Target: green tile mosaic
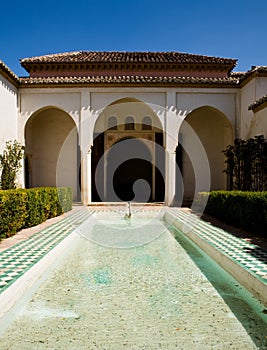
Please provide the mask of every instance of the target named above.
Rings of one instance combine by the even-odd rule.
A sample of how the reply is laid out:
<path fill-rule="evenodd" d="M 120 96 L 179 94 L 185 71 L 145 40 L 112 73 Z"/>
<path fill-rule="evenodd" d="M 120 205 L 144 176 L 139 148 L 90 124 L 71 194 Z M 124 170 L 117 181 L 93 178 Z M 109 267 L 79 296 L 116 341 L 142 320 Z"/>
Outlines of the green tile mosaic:
<path fill-rule="evenodd" d="M 213 226 L 210 224 L 200 220 L 190 214 L 180 210 L 174 209 L 169 209 L 171 213 L 175 216 L 178 221 L 189 227 L 192 222 L 192 226 L 190 229 L 193 233 L 199 236 L 222 253 L 226 255 L 235 262 L 255 276 L 264 283 L 267 284 L 267 251 L 256 245 L 250 243 L 238 237 L 233 236 L 232 234 L 228 232 Z"/>
<path fill-rule="evenodd" d="M 34 234 L 27 239 L 16 244 L 0 253 L 0 293 L 11 285 L 16 280 L 28 270 L 53 248 L 71 233 L 76 228 L 90 216 L 94 212 L 84 208 L 54 224 Z"/>

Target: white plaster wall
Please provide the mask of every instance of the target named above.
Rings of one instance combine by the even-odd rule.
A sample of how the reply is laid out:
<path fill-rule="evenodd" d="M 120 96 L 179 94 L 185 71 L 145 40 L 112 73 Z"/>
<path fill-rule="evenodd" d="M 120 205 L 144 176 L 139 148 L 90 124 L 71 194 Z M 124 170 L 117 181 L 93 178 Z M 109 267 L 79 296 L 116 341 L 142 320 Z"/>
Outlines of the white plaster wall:
<path fill-rule="evenodd" d="M 22 143 L 24 143 L 24 129 L 26 124 L 28 120 L 35 112 L 39 111 L 48 107 L 56 107 L 68 113 L 72 118 L 76 124 L 77 128 L 79 128 L 80 115 L 81 109 L 81 95 L 79 89 L 50 89 L 20 89 L 20 107 L 19 130 L 19 137 Z"/>
<path fill-rule="evenodd" d="M 17 139 L 17 92 L 18 94 L 17 88 L 6 79 L 0 74 L 0 152 L 1 154 L 5 146 L 6 141 L 11 140 Z"/>
<path fill-rule="evenodd" d="M 200 108 L 190 114 L 182 125 L 180 130 L 181 140 L 184 149 L 188 152 L 188 156 L 184 155 L 183 164 L 183 174 L 185 190 L 185 198 L 192 198 L 194 193 L 194 185 L 198 180 L 200 184 L 205 182 L 204 180 L 210 175 L 210 181 L 209 190 L 218 190 L 227 188 L 227 179 L 225 173 L 223 173 L 225 166 L 224 162 L 225 160 L 224 155 L 222 152 L 233 140 L 233 131 L 230 123 L 226 117 L 215 111 L 211 108 Z M 196 134 L 203 148 L 194 146 L 193 139 L 192 141 L 193 134 L 188 126 L 192 128 Z M 204 167 L 206 156 L 209 163 L 202 173 L 197 169 Z"/>
<path fill-rule="evenodd" d="M 126 118 L 130 116 L 133 117 L 135 124 L 135 130 L 141 130 L 141 125 L 144 117 L 149 116 L 151 119 L 153 128 L 157 128 L 162 130 L 163 126 L 154 112 L 149 106 L 144 103 L 128 101 L 122 103 L 118 103 L 111 105 L 104 109 L 100 116 L 97 120 L 95 124 L 94 131 L 98 133 L 105 132 L 108 128 L 108 121 L 111 116 L 116 117 L 118 126 L 118 130 L 124 131 Z"/>
<path fill-rule="evenodd" d="M 40 113 L 31 119 L 27 125 L 26 140 L 26 153 L 29 158 L 30 187 L 47 186 L 69 186 L 73 188 L 73 199 L 77 201 L 78 164 L 77 135 L 77 130 L 74 123 L 69 116 L 60 110 L 52 109 L 48 109 Z"/>
<path fill-rule="evenodd" d="M 144 102 L 149 105 L 160 118 L 162 125 L 164 125 L 164 111 L 166 104 L 166 93 L 160 89 L 160 91 L 156 89 L 138 89 L 138 92 L 133 92 L 133 88 L 126 88 L 122 89 L 114 88 L 104 89 L 74 88 L 68 89 L 64 88 L 60 89 L 50 89 L 39 88 L 37 89 L 20 89 L 20 98 L 21 102 L 20 107 L 19 130 L 19 137 L 22 143 L 24 143 L 24 138 L 23 131 L 27 121 L 35 112 L 47 107 L 57 107 L 68 113 L 73 119 L 79 129 L 79 123 L 82 119 L 82 128 L 89 127 L 93 131 L 94 125 L 104 108 L 116 101 L 123 98 L 134 98 Z M 88 133 L 88 137 L 83 133 L 82 149 L 91 142 L 93 136 Z M 88 122 L 88 118 L 93 119 Z"/>
<path fill-rule="evenodd" d="M 253 103 L 262 97 L 266 95 L 267 91 L 267 77 L 254 78 L 245 85 L 241 90 L 241 115 L 239 129 L 240 127 L 240 133 L 239 137 L 245 139 L 249 138 L 253 130 L 254 126 L 252 125 L 255 121 L 254 114 L 252 110 L 248 110 L 248 107 Z M 265 133 L 262 130 L 261 134 Z"/>
<path fill-rule="evenodd" d="M 264 135 L 265 138 L 267 138 L 267 108 L 264 108 L 255 113 L 251 121 L 251 124 L 248 136 L 251 137 L 253 137 L 259 135 Z"/>
<path fill-rule="evenodd" d="M 137 92 L 134 92 L 135 88 L 128 89 L 130 88 L 126 88 L 120 91 L 116 91 L 116 89 L 108 89 L 104 92 L 91 92 L 91 105 L 92 109 L 96 111 L 100 111 L 108 105 L 121 99 L 126 98 L 130 98 L 139 100 L 153 106 L 156 108 L 159 106 L 165 108 L 166 103 L 165 92 L 160 89 L 156 90 L 152 92 L 147 89 L 143 88 Z"/>
<path fill-rule="evenodd" d="M 172 110 L 180 116 L 180 121 L 189 113 L 196 108 L 204 106 L 211 106 L 223 112 L 234 127 L 236 118 L 236 101 L 237 95 L 236 90 L 230 89 L 181 89 L 169 88 L 165 89 L 159 88 L 140 88 L 136 89 L 132 88 L 112 88 L 104 89 L 97 88 L 93 89 L 85 88 L 76 88 L 69 89 L 64 88 L 60 89 L 20 89 L 21 98 L 19 123 L 20 137 L 22 143 L 24 139 L 23 131 L 28 118 L 35 112 L 49 106 L 55 106 L 65 111 L 72 116 L 78 128 L 82 112 L 86 110 L 86 114 L 92 121 L 88 123 L 83 119 L 83 124 L 89 126 L 92 132 L 94 125 L 104 108 L 118 100 L 125 98 L 132 98 L 143 102 L 148 105 L 157 115 L 164 129 L 165 128 L 167 112 Z M 93 136 L 88 134 L 88 140 L 86 140 L 86 136 L 83 132 L 84 138 L 82 144 L 89 145 Z M 175 96 L 170 103 L 167 103 L 168 97 L 170 93 Z M 177 129 L 177 121 L 174 121 L 175 129 Z M 90 112 L 89 110 L 88 101 L 90 104 Z M 85 106 L 83 101 L 87 101 Z"/>
<path fill-rule="evenodd" d="M 130 89 L 126 88 L 119 91 L 116 89 L 107 89 L 106 92 L 98 91 L 100 92 L 91 92 L 91 107 L 93 112 L 94 124 L 105 107 L 121 99 L 127 98 L 136 99 L 148 105 L 158 116 L 163 126 L 165 122 L 165 116 L 164 112 L 166 105 L 166 92 L 161 89 L 150 91 L 150 89 L 141 89 L 137 92 L 133 92 L 134 88 Z"/>
<path fill-rule="evenodd" d="M 249 131 L 252 119 L 254 115 L 253 111 L 252 110 L 248 110 L 249 105 L 256 101 L 256 83 L 255 79 L 253 79 L 244 86 L 241 90 L 241 112 L 239 129 L 239 133 L 238 137 L 243 139 L 247 139 L 249 136 Z"/>
<path fill-rule="evenodd" d="M 212 89 L 201 89 L 193 90 L 189 89 L 185 91 L 178 92 L 176 100 L 177 105 L 176 105 L 178 116 L 183 119 L 192 111 L 200 107 L 209 106 L 213 107 L 217 109 L 223 113 L 229 120 L 233 127 L 235 126 L 236 118 L 236 104 L 237 94 L 236 90 L 230 89 L 226 90 Z"/>
<path fill-rule="evenodd" d="M 266 95 L 267 91 L 267 77 L 259 77 L 257 78 L 256 79 L 256 99 L 258 99 Z"/>

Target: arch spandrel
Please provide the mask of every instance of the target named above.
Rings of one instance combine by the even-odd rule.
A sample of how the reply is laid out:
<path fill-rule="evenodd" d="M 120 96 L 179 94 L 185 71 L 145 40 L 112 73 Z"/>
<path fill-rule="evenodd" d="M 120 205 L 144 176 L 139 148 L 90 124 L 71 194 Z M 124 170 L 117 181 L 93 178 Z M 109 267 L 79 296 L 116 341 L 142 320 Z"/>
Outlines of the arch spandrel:
<path fill-rule="evenodd" d="M 77 125 L 79 121 L 81 106 L 81 96 L 80 92 L 69 92 L 63 91 L 59 92 L 55 89 L 49 89 L 49 93 L 47 90 L 41 91 L 36 91 L 32 92 L 32 90 L 25 92 L 21 92 L 21 96 L 20 113 L 22 117 L 27 119 L 35 113 L 43 109 L 50 108 L 57 108 L 64 111 L 71 116 Z"/>
<path fill-rule="evenodd" d="M 54 105 L 47 105 L 37 109 L 31 113 L 32 114 L 27 115 L 27 117 L 25 121 L 25 125 L 32 117 L 34 117 L 40 113 L 47 110 L 57 110 L 62 112 L 69 116 L 73 121 L 75 124 L 77 128 L 79 128 L 79 124 L 77 119 L 78 118 L 74 116 L 73 113 L 70 113 L 67 111 L 66 110 Z"/>
<path fill-rule="evenodd" d="M 192 110 L 188 110 L 181 114 L 181 110 L 179 113 L 178 111 L 179 124 L 181 125 L 183 121 L 188 119 L 191 115 L 196 113 L 200 113 L 203 111 L 205 111 L 216 114 L 216 115 L 220 116 L 225 120 L 225 124 L 232 128 L 234 131 L 235 127 L 235 122 L 231 116 L 227 116 L 223 111 L 215 107 L 208 105 L 202 105 Z"/>
<path fill-rule="evenodd" d="M 59 111 L 63 113 L 69 117 L 73 121 L 78 131 L 79 129 L 79 122 L 78 118 L 75 117 L 69 113 L 65 110 L 53 105 L 46 105 L 28 114 L 21 114 L 21 118 L 19 118 L 19 124 L 21 132 L 19 136 L 20 141 L 23 145 L 24 144 L 26 143 L 25 136 L 25 131 L 27 127 L 27 126 L 35 116 L 39 115 L 41 113 L 49 110 L 53 111 Z"/>
<path fill-rule="evenodd" d="M 237 93 L 229 91 L 224 93 L 207 93 L 177 93 L 176 98 L 176 106 L 178 115 L 181 120 L 185 119 L 189 114 L 198 109 L 207 107 L 212 108 L 223 113 L 233 126 L 235 125 L 236 113 L 237 113 L 236 109 Z"/>
<path fill-rule="evenodd" d="M 136 124 L 142 125 L 143 117 L 147 116 L 151 117 L 153 127 L 159 130 L 164 130 L 164 116 L 163 107 L 153 105 L 137 99 L 135 98 L 122 98 L 112 102 L 108 105 L 102 109 L 94 113 L 94 120 L 93 127 L 95 133 L 100 133 L 106 131 L 108 127 L 108 121 L 109 117 L 114 116 L 117 118 L 118 128 L 124 126 L 126 117 L 131 116 L 134 118 Z"/>

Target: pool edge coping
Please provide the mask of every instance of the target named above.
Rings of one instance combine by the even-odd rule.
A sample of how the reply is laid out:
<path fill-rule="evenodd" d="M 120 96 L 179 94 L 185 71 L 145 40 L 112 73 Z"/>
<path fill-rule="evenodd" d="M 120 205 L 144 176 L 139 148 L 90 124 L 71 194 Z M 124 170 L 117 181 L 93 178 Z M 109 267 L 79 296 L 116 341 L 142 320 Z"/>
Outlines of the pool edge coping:
<path fill-rule="evenodd" d="M 50 268 L 54 262 L 56 266 L 60 261 L 59 255 L 68 248 L 75 239 L 79 236 L 75 228 L 71 233 L 62 240 L 54 247 L 49 251 L 38 261 L 34 264 L 18 278 L 0 294 L 0 329 L 2 332 L 2 324 L 7 314 L 11 309 L 20 307 L 21 301 L 26 297 L 25 294 L 28 291 L 32 291 L 33 287 L 35 289 L 46 277 L 47 273 L 49 273 Z"/>

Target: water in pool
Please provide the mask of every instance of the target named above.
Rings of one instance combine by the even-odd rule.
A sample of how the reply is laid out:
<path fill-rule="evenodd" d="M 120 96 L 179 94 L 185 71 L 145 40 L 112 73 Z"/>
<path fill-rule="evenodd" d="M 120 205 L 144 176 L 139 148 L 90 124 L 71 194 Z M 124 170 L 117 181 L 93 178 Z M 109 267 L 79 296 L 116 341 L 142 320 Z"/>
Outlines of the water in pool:
<path fill-rule="evenodd" d="M 50 273 L 49 278 L 33 293 L 29 296 L 28 300 L 14 317 L 12 323 L 0 336 L 1 350 L 14 349 L 26 350 L 35 349 L 107 350 L 134 349 L 152 350 L 197 349 L 253 349 L 262 348 L 248 334 L 246 330 L 208 279 L 186 251 L 186 245 L 177 242 L 170 231 L 166 229 L 157 213 L 152 213 L 135 221 L 128 222 L 118 214 L 100 213 L 82 226 L 74 244 L 56 269 Z"/>

